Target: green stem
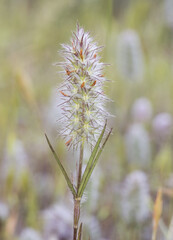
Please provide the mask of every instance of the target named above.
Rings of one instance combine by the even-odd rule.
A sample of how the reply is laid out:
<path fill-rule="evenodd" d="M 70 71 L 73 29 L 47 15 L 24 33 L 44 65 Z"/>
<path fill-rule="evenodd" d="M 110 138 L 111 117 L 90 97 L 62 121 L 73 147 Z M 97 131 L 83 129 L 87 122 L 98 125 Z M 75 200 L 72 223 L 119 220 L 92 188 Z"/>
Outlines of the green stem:
<path fill-rule="evenodd" d="M 77 193 L 78 191 L 80 186 L 82 174 L 83 159 L 84 145 L 85 144 L 81 143 L 80 150 L 79 164 L 78 175 L 77 189 Z"/>
<path fill-rule="evenodd" d="M 78 233 L 78 229 L 80 216 L 80 207 L 81 199 L 82 198 L 78 197 L 78 193 L 81 181 L 82 175 L 83 158 L 84 146 L 83 142 L 82 141 L 80 148 L 79 165 L 78 173 L 77 186 L 77 195 L 74 199 L 74 214 L 73 231 L 73 240 L 77 240 L 78 234 L 82 235 L 81 234 L 81 230 L 79 231 L 80 233 Z"/>

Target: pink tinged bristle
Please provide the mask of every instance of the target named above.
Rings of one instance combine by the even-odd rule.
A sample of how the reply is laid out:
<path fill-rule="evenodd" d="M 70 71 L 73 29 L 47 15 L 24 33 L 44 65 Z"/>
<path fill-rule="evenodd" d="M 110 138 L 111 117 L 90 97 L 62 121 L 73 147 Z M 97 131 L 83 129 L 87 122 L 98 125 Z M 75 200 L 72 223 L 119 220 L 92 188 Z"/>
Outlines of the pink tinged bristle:
<path fill-rule="evenodd" d="M 96 80 L 92 83 L 91 87 L 92 85 L 92 87 L 96 85 Z"/>
<path fill-rule="evenodd" d="M 83 88 L 85 86 L 85 82 L 84 82 L 81 84 L 81 88 Z"/>
<path fill-rule="evenodd" d="M 67 147 L 68 146 L 69 146 L 72 140 L 72 138 L 65 143 Z"/>
<path fill-rule="evenodd" d="M 70 96 L 66 94 L 62 91 L 60 91 L 61 94 L 66 97 L 68 97 Z"/>
<path fill-rule="evenodd" d="M 84 50 L 80 49 L 80 56 L 83 62 L 83 51 Z"/>

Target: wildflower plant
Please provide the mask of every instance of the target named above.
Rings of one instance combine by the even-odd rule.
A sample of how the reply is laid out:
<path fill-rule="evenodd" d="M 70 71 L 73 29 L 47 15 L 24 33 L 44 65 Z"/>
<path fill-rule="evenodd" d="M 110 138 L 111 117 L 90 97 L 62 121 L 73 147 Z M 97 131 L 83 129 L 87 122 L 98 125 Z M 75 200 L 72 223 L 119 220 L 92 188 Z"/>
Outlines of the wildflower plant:
<path fill-rule="evenodd" d="M 106 64 L 100 62 L 99 52 L 102 48 L 97 45 L 90 36 L 88 32 L 84 32 L 84 29 L 77 24 L 77 30 L 73 34 L 70 45 L 63 44 L 61 53 L 65 61 L 57 64 L 63 68 L 62 72 L 64 81 L 61 85 L 59 89 L 62 99 L 61 103 L 59 105 L 62 110 L 62 116 L 59 120 L 61 127 L 60 135 L 65 139 L 65 143 L 68 148 L 72 148 L 74 150 L 80 149 L 79 160 L 77 163 L 77 179 L 76 183 L 72 182 L 52 146 L 47 136 L 46 137 L 47 141 L 62 172 L 73 195 L 74 201 L 73 240 L 81 240 L 82 230 L 82 223 L 79 224 L 81 199 L 87 184 L 95 167 L 105 145 L 110 135 L 112 130 L 107 130 L 107 121 L 106 119 L 109 115 L 105 109 L 105 104 L 108 99 L 104 94 L 103 89 L 103 85 L 107 79 L 103 76 L 103 71 Z M 84 149 L 85 145 L 90 145 L 92 150 L 91 155 L 82 176 L 82 172 Z M 104 141 L 101 146 L 101 142 L 105 133 L 108 133 Z"/>

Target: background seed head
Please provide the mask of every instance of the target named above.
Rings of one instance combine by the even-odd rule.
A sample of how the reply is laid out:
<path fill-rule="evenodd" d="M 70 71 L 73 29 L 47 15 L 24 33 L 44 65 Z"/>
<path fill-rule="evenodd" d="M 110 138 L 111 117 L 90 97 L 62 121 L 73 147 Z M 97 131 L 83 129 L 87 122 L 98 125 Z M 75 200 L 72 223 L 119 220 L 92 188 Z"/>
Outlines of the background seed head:
<path fill-rule="evenodd" d="M 105 110 L 104 106 L 107 99 L 103 92 L 103 83 L 107 81 L 103 74 L 105 64 L 100 61 L 99 51 L 103 48 L 97 45 L 90 36 L 88 32 L 84 32 L 84 29 L 77 25 L 77 30 L 73 33 L 70 45 L 62 44 L 63 49 L 61 53 L 65 61 L 58 64 L 63 68 L 62 72 L 64 80 L 59 89 L 60 94 L 63 101 L 60 105 L 63 115 L 59 121 L 61 124 L 61 134 L 66 141 L 66 145 L 75 149 L 77 149 L 81 142 L 87 142 L 92 145 L 95 141 L 100 133 L 104 124 L 108 114 Z"/>
<path fill-rule="evenodd" d="M 143 126 L 142 124 L 136 123 L 132 125 L 131 125 L 128 130 L 125 136 L 125 141 L 126 153 L 127 159 L 129 163 L 139 167 L 145 167 L 143 168 L 150 166 L 151 158 L 151 153 L 150 138 L 147 131 L 146 130 Z"/>
<path fill-rule="evenodd" d="M 140 39 L 138 33 L 132 30 L 127 30 L 120 33 L 120 34 L 118 38 L 117 47 L 117 63 L 119 71 L 123 78 L 124 78 L 128 80 L 137 81 L 142 80 L 144 72 L 144 65 L 143 54 Z"/>
<path fill-rule="evenodd" d="M 126 223 L 140 223 L 145 221 L 148 217 L 150 213 L 150 209 L 149 206 L 150 202 L 149 191 L 149 187 L 147 177 L 145 173 L 141 171 L 134 171 L 127 176 L 124 182 L 124 183 L 121 195 L 122 196 L 121 203 L 121 212 L 122 216 Z"/>

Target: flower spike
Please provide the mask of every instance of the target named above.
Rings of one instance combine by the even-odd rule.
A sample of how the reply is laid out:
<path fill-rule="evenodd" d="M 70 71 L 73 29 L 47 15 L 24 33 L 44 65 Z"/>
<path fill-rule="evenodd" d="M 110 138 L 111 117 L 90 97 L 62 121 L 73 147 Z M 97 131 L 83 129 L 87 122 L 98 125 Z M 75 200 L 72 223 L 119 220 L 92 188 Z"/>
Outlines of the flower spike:
<path fill-rule="evenodd" d="M 104 108 L 105 101 L 107 100 L 103 92 L 103 85 L 105 81 L 107 81 L 103 74 L 105 64 L 100 61 L 99 51 L 103 48 L 97 45 L 90 36 L 88 32 L 85 32 L 77 23 L 77 30 L 73 33 L 70 45 L 62 44 L 63 51 L 61 51 L 64 61 L 59 64 L 63 69 L 63 73 L 64 81 L 63 85 L 58 89 L 61 94 L 62 102 L 60 105 L 62 109 L 64 117 L 60 119 L 61 127 L 61 134 L 65 140 L 67 147 L 78 148 L 81 143 L 88 142 L 91 146 L 95 145 L 96 139 L 99 137 L 104 126 L 105 120 L 109 115 Z"/>

